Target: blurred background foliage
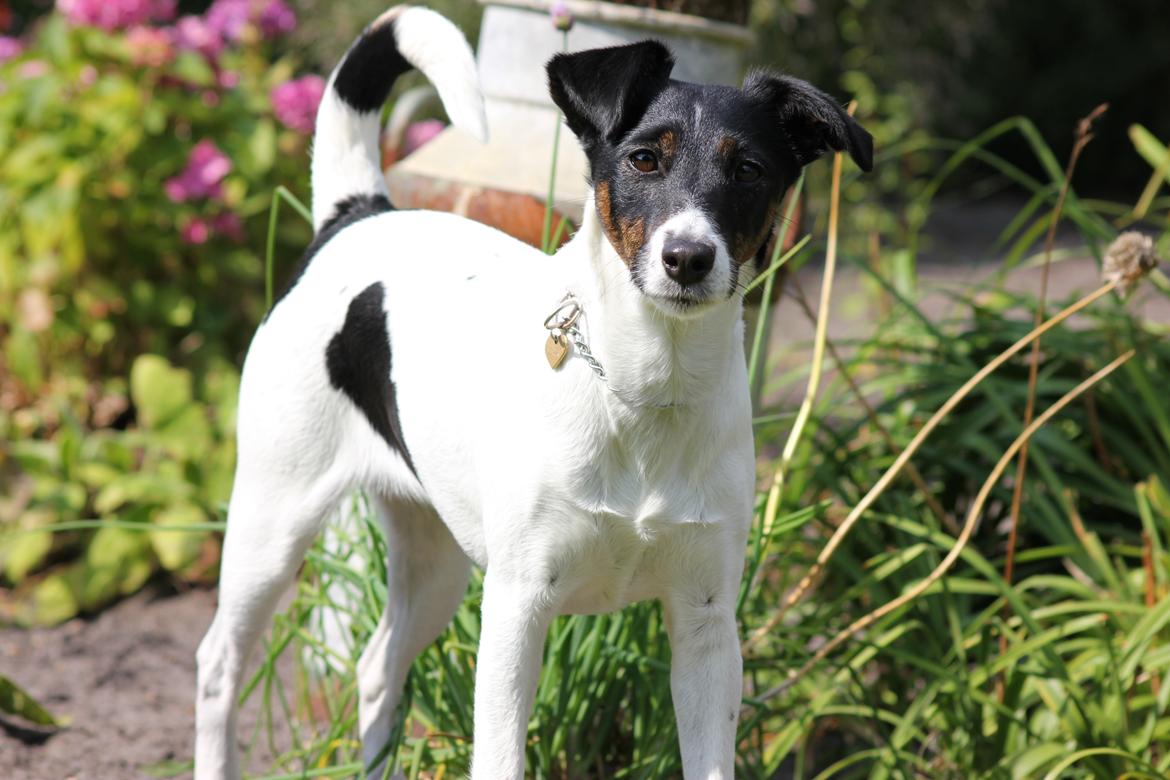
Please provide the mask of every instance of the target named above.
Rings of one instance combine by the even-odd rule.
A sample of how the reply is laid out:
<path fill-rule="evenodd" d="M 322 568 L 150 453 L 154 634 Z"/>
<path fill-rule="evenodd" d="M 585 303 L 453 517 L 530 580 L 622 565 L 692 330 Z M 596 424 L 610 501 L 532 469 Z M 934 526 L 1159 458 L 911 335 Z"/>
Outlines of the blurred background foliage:
<path fill-rule="evenodd" d="M 296 94 L 298 63 L 282 39 L 295 22 L 290 12 L 248 25 L 238 23 L 228 2 L 202 16 L 178 16 L 168 7 L 106 20 L 101 3 L 79 0 L 68 9 L 23 21 L 22 51 L 0 66 L 0 326 L 0 475 L 5 487 L 0 505 L 0 572 L 7 583 L 25 586 L 6 607 L 18 619 L 50 623 L 99 606 L 140 586 L 159 568 L 196 580 L 213 573 L 217 553 L 206 524 L 220 517 L 234 466 L 234 414 L 239 360 L 264 310 L 263 253 L 271 193 L 279 184 L 306 193 L 308 135 Z M 276 233 L 279 252 L 294 257 L 312 236 L 307 225 L 289 222 Z M 192 533 L 133 534 L 129 529 L 141 524 L 188 526 Z M 90 531 L 83 526 L 94 520 L 121 522 Z"/>
<path fill-rule="evenodd" d="M 305 200 L 308 174 L 308 124 L 323 75 L 364 25 L 386 7 L 382 0 L 145 1 L 145 17 L 105 26 L 77 20 L 111 6 L 100 0 L 0 0 L 0 570 L 0 620 L 48 624 L 96 610 L 157 576 L 210 583 L 234 461 L 235 398 L 243 352 L 265 309 L 264 270 L 272 194 L 280 185 Z M 918 490 L 890 490 L 834 561 L 824 588 L 749 656 L 740 772 L 767 778 L 783 765 L 805 777 L 846 753 L 862 757 L 852 770 L 904 777 L 1028 777 L 1079 747 L 1119 745 L 1164 764 L 1170 706 L 1165 606 L 1170 564 L 1170 366 L 1165 323 L 1148 322 L 1111 299 L 1084 316 L 1081 329 L 1046 336 L 1041 407 L 1125 347 L 1140 355 L 1035 439 L 1017 591 L 1002 588 L 1002 520 L 1011 484 L 998 487 L 981 535 L 943 587 L 883 620 L 836 662 L 826 663 L 784 695 L 762 696 L 838 628 L 918 581 L 953 543 L 953 517 L 938 517 Z M 1112 104 L 1078 170 L 1066 217 L 1077 253 L 1098 257 L 1120 227 L 1136 224 L 1170 250 L 1170 200 L 1160 195 L 1169 159 L 1170 18 L 1163 0 L 1016 2 L 1008 0 L 753 0 L 749 19 L 759 38 L 750 61 L 795 73 L 858 105 L 856 114 L 878 139 L 879 163 L 872 177 L 846 176 L 842 261 L 856 265 L 881 316 L 868 337 L 839 344 L 873 415 L 837 373 L 828 384 L 796 456 L 771 539 L 757 525 L 739 612 L 746 634 L 766 623 L 795 573 L 804 572 L 839 518 L 953 388 L 1024 329 L 1036 299 L 989 284 L 950 293 L 953 310 L 942 322 L 928 319 L 917 296 L 917 274 L 937 198 L 969 205 L 1004 198 L 1011 214 L 982 244 L 1007 269 L 1030 263 L 1049 220 L 1077 120 L 1102 101 Z M 625 616 L 559 621 L 552 635 L 530 758 L 558 778 L 592 762 L 658 778 L 678 773 L 666 671 L 669 658 L 654 605 L 641 605 Z M 410 683 L 415 710 L 399 735 L 414 772 L 439 766 L 467 770 L 471 656 L 478 633 L 475 585 L 452 630 L 425 654 Z M 925 479 L 948 512 L 960 514 L 993 459 L 1018 432 L 1026 385 L 1018 365 L 995 377 L 955 413 L 919 458 Z M 350 665 L 379 612 L 383 586 L 319 546 L 268 651 L 303 639 L 310 609 L 329 601 L 329 581 L 346 579 L 364 596 L 353 603 Z M 280 761 L 288 769 L 352 759 L 353 691 L 341 691 L 325 724 Z M 272 223 L 279 281 L 311 237 L 304 220 L 288 214 Z M 791 421 L 789 407 L 760 408 L 757 429 L 763 481 Z M 809 169 L 811 243 L 791 264 L 822 256 L 827 164 Z M 476 39 L 481 5 L 464 0 L 430 1 Z M 772 361 L 764 374 L 764 397 L 782 397 L 806 376 Z M 1094 755 L 1085 776 L 1117 776 L 1134 764 Z M 362 526 L 352 547 L 378 550 L 377 531 Z M 267 662 L 264 689 L 283 684 Z M 305 642 L 309 651 L 336 659 L 334 649 Z M 575 675 L 578 687 L 558 686 L 557 672 Z"/>

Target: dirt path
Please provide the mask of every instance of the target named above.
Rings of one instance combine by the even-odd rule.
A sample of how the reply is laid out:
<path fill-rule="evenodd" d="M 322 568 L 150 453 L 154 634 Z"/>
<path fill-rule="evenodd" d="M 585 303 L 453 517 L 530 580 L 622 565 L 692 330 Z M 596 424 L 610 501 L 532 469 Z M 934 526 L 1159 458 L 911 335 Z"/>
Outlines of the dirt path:
<path fill-rule="evenodd" d="M 0 773 L 9 780 L 114 780 L 152 776 L 146 770 L 163 762 L 189 762 L 192 752 L 196 647 L 212 616 L 215 604 L 214 592 L 194 591 L 176 596 L 147 591 L 117 605 L 91 620 L 74 620 L 56 628 L 32 630 L 0 629 L 0 669 L 45 705 L 55 715 L 69 717 L 71 726 L 39 742 L 7 727 L 0 728 Z M 242 734 L 255 720 L 255 712 L 246 710 L 242 717 Z"/>

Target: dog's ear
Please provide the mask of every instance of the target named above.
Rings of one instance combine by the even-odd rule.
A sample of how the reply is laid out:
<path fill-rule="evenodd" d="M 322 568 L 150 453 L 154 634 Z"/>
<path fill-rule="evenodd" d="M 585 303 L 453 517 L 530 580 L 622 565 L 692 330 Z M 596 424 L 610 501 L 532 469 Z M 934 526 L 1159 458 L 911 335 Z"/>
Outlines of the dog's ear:
<path fill-rule="evenodd" d="M 871 171 L 873 161 L 873 137 L 827 95 L 806 82 L 792 77 L 772 74 L 765 71 L 754 71 L 746 77 L 743 89 L 749 98 L 762 102 L 778 114 L 780 123 L 791 144 L 791 150 L 800 166 L 808 165 L 830 149 L 837 151 L 847 151 L 862 170 Z"/>
<path fill-rule="evenodd" d="M 666 46 L 654 40 L 646 40 L 634 44 L 555 55 L 546 66 L 551 97 L 564 114 L 570 128 L 588 151 L 599 141 L 615 142 L 638 122 L 653 99 L 668 83 L 674 60 Z"/>

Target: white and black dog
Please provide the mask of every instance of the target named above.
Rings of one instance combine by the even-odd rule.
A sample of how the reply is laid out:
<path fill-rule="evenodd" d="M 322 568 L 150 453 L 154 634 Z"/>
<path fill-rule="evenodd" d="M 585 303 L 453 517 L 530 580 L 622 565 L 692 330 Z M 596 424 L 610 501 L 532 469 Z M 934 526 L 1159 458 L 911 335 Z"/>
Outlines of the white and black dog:
<path fill-rule="evenodd" d="M 433 82 L 454 124 L 484 138 L 485 120 L 472 53 L 457 28 L 431 11 L 399 6 L 381 16 L 354 44 L 332 77 L 317 118 L 312 164 L 313 216 L 317 233 L 297 277 L 257 331 L 245 361 L 239 403 L 238 464 L 224 542 L 218 612 L 198 651 L 196 778 L 238 778 L 234 711 L 248 657 L 329 511 L 355 487 L 371 495 L 388 537 L 388 604 L 359 666 L 361 740 L 370 763 L 387 741 L 411 661 L 445 628 L 465 592 L 472 563 L 485 569 L 474 709 L 473 780 L 523 778 L 526 730 L 548 625 L 558 614 L 606 612 L 644 598 L 661 600 L 672 649 L 671 681 L 685 778 L 731 778 L 741 687 L 741 661 L 734 608 L 753 505 L 755 471 L 740 292 L 764 253 L 782 197 L 803 166 L 831 149 L 846 150 L 867 171 L 872 163 L 872 138 L 823 93 L 797 79 L 754 72 L 740 89 L 674 81 L 670 51 L 654 41 L 556 56 L 547 66 L 550 93 L 588 154 L 593 188 L 579 232 L 553 258 L 488 227 L 445 213 L 393 210 L 379 164 L 379 112 L 396 77 L 415 66 Z"/>

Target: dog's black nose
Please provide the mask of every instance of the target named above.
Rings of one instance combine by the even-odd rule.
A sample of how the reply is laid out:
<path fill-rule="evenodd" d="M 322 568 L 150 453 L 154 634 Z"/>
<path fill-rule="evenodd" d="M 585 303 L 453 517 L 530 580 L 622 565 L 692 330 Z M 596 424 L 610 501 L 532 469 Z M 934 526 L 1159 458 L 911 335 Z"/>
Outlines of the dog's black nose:
<path fill-rule="evenodd" d="M 714 266 L 715 251 L 713 246 L 698 241 L 679 239 L 667 239 L 662 250 L 662 261 L 668 276 L 682 286 L 688 286 L 702 280 Z"/>

